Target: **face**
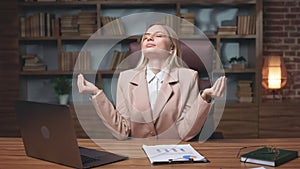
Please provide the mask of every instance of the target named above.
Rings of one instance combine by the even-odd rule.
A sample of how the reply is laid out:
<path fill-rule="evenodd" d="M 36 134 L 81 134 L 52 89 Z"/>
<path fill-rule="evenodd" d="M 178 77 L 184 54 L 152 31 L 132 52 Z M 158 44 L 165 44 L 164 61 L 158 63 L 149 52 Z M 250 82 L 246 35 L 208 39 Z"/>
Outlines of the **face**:
<path fill-rule="evenodd" d="M 155 25 L 151 27 L 145 32 L 145 33 L 142 40 L 142 50 L 146 58 L 147 57 L 149 59 L 154 59 L 152 58 L 160 59 L 164 60 L 170 56 L 170 53 L 172 49 L 172 43 L 170 39 L 166 30 L 160 25 Z"/>

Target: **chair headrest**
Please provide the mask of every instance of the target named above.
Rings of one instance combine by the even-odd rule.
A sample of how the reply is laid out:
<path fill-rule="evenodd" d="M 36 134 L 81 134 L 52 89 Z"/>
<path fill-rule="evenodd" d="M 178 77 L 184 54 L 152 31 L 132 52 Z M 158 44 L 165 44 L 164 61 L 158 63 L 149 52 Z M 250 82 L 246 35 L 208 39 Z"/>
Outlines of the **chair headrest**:
<path fill-rule="evenodd" d="M 213 53 L 214 49 L 210 42 L 208 41 L 191 40 L 187 40 L 185 41 L 181 41 L 180 43 L 182 54 L 182 59 L 186 64 L 189 68 L 202 72 L 207 71 L 205 72 L 211 73 L 212 69 L 213 57 Z M 131 42 L 129 46 L 129 54 L 130 58 L 129 59 L 130 65 L 135 66 L 138 62 L 141 55 L 141 46 L 139 42 Z"/>

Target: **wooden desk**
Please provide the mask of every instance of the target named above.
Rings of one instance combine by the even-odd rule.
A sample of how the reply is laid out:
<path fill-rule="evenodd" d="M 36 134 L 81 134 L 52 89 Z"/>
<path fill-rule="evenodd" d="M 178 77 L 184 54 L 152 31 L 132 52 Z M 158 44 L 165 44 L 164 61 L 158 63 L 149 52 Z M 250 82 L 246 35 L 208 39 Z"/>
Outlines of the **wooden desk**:
<path fill-rule="evenodd" d="M 131 158 L 127 160 L 99 167 L 97 168 L 107 168 L 111 169 L 118 168 L 130 168 L 141 169 L 154 168 L 158 169 L 175 168 L 215 168 L 219 169 L 234 168 L 249 168 L 258 167 L 261 165 L 250 164 L 246 163 L 246 164 L 240 162 L 236 155 L 239 149 L 244 146 L 263 145 L 272 145 L 281 148 L 297 150 L 300 153 L 300 138 L 281 138 L 279 139 L 235 139 L 211 140 L 201 144 L 197 142 L 189 142 L 195 149 L 210 160 L 210 163 L 192 163 L 178 164 L 156 165 L 151 165 L 147 158 Z M 48 162 L 32 158 L 26 156 L 21 138 L 0 138 L 0 169 L 23 169 L 60 168 L 58 169 L 69 168 L 64 166 Z M 275 168 L 293 169 L 300 168 L 300 157 L 294 160 Z M 99 147 L 91 141 L 86 139 L 80 139 L 78 143 L 82 146 L 99 149 Z M 114 142 L 108 142 L 104 144 L 109 144 L 113 147 L 119 148 L 125 151 L 131 147 L 129 146 L 121 146 Z M 268 169 L 273 167 L 264 167 Z"/>

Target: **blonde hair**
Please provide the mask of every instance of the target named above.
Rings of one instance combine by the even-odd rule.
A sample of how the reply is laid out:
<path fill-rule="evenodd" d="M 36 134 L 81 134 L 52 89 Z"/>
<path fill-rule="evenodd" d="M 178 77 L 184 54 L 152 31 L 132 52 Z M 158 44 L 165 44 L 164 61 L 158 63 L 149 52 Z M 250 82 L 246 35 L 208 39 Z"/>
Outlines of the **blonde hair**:
<path fill-rule="evenodd" d="M 167 60 L 167 68 L 170 69 L 173 67 L 182 67 L 183 63 L 182 64 L 181 53 L 181 49 L 178 36 L 174 30 L 170 27 L 164 24 L 158 23 L 157 23 L 149 26 L 146 30 L 146 31 L 153 26 L 158 25 L 160 26 L 166 31 L 171 42 L 172 50 L 172 52 L 170 56 Z M 147 65 L 148 61 L 148 60 L 144 55 L 142 51 L 141 57 L 136 67 L 136 69 L 142 69 Z M 144 38 L 144 34 L 142 38 L 143 40 Z M 142 41 L 141 42 L 142 44 Z"/>

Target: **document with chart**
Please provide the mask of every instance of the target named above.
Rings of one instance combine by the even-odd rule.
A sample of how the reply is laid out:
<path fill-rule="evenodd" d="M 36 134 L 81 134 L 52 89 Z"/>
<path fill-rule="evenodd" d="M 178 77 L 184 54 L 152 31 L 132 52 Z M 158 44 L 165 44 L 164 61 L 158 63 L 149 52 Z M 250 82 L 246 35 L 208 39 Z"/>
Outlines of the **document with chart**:
<path fill-rule="evenodd" d="M 190 144 L 179 144 L 177 145 L 150 145 L 152 146 L 144 145 L 142 147 L 149 159 L 152 164 L 167 163 L 189 162 L 208 162 L 208 160 L 194 149 Z"/>

